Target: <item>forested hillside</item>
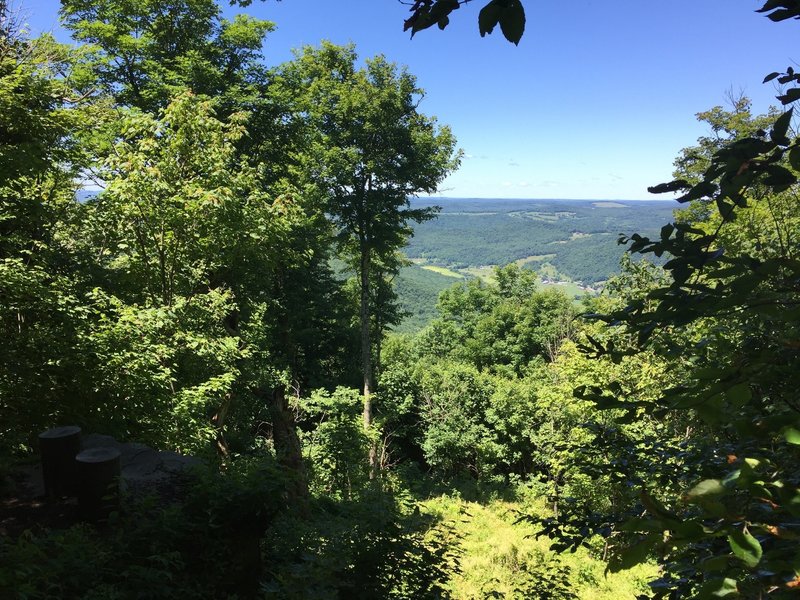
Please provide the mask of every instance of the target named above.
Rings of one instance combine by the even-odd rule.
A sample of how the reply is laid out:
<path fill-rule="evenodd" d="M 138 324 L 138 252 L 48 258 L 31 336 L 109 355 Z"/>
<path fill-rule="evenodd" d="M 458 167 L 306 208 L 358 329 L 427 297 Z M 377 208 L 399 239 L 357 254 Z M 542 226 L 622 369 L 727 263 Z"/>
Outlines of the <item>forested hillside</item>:
<path fill-rule="evenodd" d="M 354 47 L 323 42 L 297 49 L 292 59 L 269 68 L 262 57 L 274 24 L 245 15 L 227 18 L 214 0 L 63 0 L 60 17 L 72 43 L 30 37 L 8 4 L 0 3 L 0 545 L 0 598 L 230 598 L 789 599 L 800 590 L 800 203 L 800 141 L 792 122 L 800 75 L 792 68 L 765 76 L 781 85 L 784 110 L 755 115 L 746 97 L 697 115 L 710 132 L 678 153 L 673 180 L 649 191 L 677 194 L 681 209 L 672 216 L 673 203 L 442 200 L 441 214 L 430 200 L 461 161 L 454 131 L 424 112 L 424 93 L 408 69 L 381 55 L 361 60 Z M 526 29 L 522 2 L 491 0 L 476 15 L 482 36 L 496 28 L 516 44 Z M 434 0 L 411 3 L 407 30 L 446 29 L 461 2 Z M 577 299 L 539 276 L 605 283 L 601 292 Z M 800 2 L 770 0 L 761 9 L 773 22 L 800 18 Z M 403 296 L 428 305 L 414 333 L 396 333 L 404 318 Z"/>
<path fill-rule="evenodd" d="M 671 219 L 677 203 L 668 201 L 601 201 L 466 199 L 441 198 L 412 200 L 412 205 L 421 207 L 440 206 L 439 218 L 416 225 L 404 252 L 414 263 L 401 270 L 396 283 L 400 306 L 408 315 L 398 327 L 398 331 L 417 331 L 431 320 L 436 299 L 439 293 L 460 278 L 480 278 L 491 281 L 494 268 L 513 262 L 538 274 L 540 283 L 546 286 L 557 286 L 576 299 L 587 293 L 596 293 L 607 279 L 619 272 L 624 248 L 618 244 L 618 236 L 635 232 L 651 236 L 657 234 L 663 224 Z"/>
<path fill-rule="evenodd" d="M 424 259 L 432 264 L 459 269 L 474 267 L 503 265 L 512 262 L 523 261 L 535 269 L 542 264 L 550 264 L 567 278 L 587 285 L 603 281 L 619 270 L 619 258 L 623 249 L 616 243 L 620 234 L 638 232 L 644 235 L 653 235 L 670 219 L 677 203 L 658 201 L 643 202 L 545 200 L 455 199 L 416 200 L 420 206 L 438 205 L 442 208 L 437 219 L 416 226 L 405 252 L 412 259 Z"/>

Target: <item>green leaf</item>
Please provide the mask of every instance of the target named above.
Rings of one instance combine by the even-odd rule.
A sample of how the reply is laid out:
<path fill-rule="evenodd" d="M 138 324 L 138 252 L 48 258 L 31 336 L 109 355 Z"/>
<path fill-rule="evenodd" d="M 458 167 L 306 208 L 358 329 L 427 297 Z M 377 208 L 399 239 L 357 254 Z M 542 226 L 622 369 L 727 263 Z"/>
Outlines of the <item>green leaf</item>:
<path fill-rule="evenodd" d="M 799 99 L 800 99 L 800 88 L 792 88 L 787 90 L 786 94 L 777 97 L 784 105 L 789 104 Z"/>
<path fill-rule="evenodd" d="M 727 474 L 722 481 L 723 486 L 729 487 L 737 483 L 740 478 L 742 473 L 742 469 L 736 469 Z"/>
<path fill-rule="evenodd" d="M 687 181 L 683 180 L 676 180 L 671 182 L 659 184 L 655 186 L 651 186 L 647 188 L 649 193 L 655 194 L 666 193 L 681 191 L 688 189 L 692 186 Z"/>
<path fill-rule="evenodd" d="M 785 502 L 784 506 L 792 515 L 796 517 L 800 516 L 800 492 L 795 488 L 794 493 L 790 492 L 787 494 L 788 498 Z"/>
<path fill-rule="evenodd" d="M 793 108 L 783 113 L 776 121 L 770 133 L 771 140 L 777 144 L 784 145 L 788 145 L 790 141 L 787 136 L 787 133 L 790 125 L 793 112 Z"/>
<path fill-rule="evenodd" d="M 779 165 L 770 165 L 765 169 L 768 175 L 764 180 L 764 184 L 778 188 L 784 188 L 795 183 L 797 181 L 797 177 L 789 170 Z"/>
<path fill-rule="evenodd" d="M 753 568 L 760 562 L 763 552 L 760 544 L 757 539 L 745 530 L 742 531 L 736 530 L 728 536 L 729 543 L 734 555 L 744 562 L 748 567 Z"/>
<path fill-rule="evenodd" d="M 790 426 L 783 429 L 783 434 L 786 441 L 790 444 L 796 445 L 800 445 L 800 430 L 794 427 Z"/>
<path fill-rule="evenodd" d="M 715 381 L 724 378 L 730 370 L 720 367 L 703 367 L 698 369 L 694 372 L 694 376 L 698 379 L 706 381 Z"/>
<path fill-rule="evenodd" d="M 721 481 L 717 479 L 708 479 L 703 481 L 702 481 L 696 485 L 687 493 L 687 497 L 691 499 L 700 498 L 708 496 L 713 496 L 722 494 L 726 491 Z"/>
<path fill-rule="evenodd" d="M 714 579 L 707 582 L 701 587 L 697 594 L 696 598 L 701 600 L 726 597 L 739 594 L 736 580 L 728 578 L 722 579 Z"/>
<path fill-rule="evenodd" d="M 524 32 L 526 20 L 523 4 L 518 0 L 512 0 L 502 13 L 499 20 L 502 33 L 508 41 L 518 45 Z"/>
<path fill-rule="evenodd" d="M 481 9 L 478 20 L 480 34 L 483 38 L 486 34 L 491 34 L 495 26 L 497 25 L 501 15 L 502 10 L 496 0 L 493 0 Z"/>
<path fill-rule="evenodd" d="M 706 197 L 711 197 L 717 191 L 718 186 L 712 182 L 706 181 L 702 181 L 693 187 L 685 194 L 676 199 L 677 201 L 683 203 Z"/>
<path fill-rule="evenodd" d="M 796 9 L 779 9 L 781 10 L 776 10 L 768 15 L 767 16 L 769 19 L 775 22 L 779 22 L 788 19 L 797 18 L 798 14 Z"/>
<path fill-rule="evenodd" d="M 759 467 L 762 463 L 762 461 L 758 459 L 750 458 L 745 458 L 744 461 L 743 461 L 745 465 L 751 469 L 755 469 Z"/>
<path fill-rule="evenodd" d="M 707 532 L 701 523 L 695 520 L 688 520 L 673 524 L 671 528 L 675 535 L 681 539 L 681 541 L 697 541 L 706 536 Z"/>
<path fill-rule="evenodd" d="M 724 400 L 722 394 L 717 393 L 705 399 L 702 403 L 698 404 L 696 399 L 692 399 L 695 404 L 695 409 L 700 417 L 709 424 L 714 425 L 718 424 L 722 422 L 726 414 Z"/>
<path fill-rule="evenodd" d="M 717 208 L 724 221 L 728 221 L 733 220 L 734 208 L 733 204 L 727 202 L 721 197 L 717 197 L 716 202 Z"/>
<path fill-rule="evenodd" d="M 635 533 L 638 532 L 655 532 L 662 533 L 665 529 L 664 525 L 661 521 L 653 519 L 631 518 L 626 521 L 619 527 L 620 531 Z"/>

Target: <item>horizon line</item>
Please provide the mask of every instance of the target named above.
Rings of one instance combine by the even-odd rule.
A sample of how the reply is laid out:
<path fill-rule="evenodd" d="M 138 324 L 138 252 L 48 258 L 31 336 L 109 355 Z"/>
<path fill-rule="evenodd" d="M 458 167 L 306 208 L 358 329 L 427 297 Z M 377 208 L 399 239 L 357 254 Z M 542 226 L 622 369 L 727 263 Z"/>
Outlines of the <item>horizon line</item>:
<path fill-rule="evenodd" d="M 545 197 L 535 198 L 527 198 L 505 197 L 499 196 L 493 197 L 455 196 L 411 196 L 410 198 L 417 200 L 486 200 L 490 201 L 497 200 L 520 201 L 565 201 L 588 202 L 674 202 L 680 204 L 676 198 L 621 199 L 617 198 L 549 198 Z"/>

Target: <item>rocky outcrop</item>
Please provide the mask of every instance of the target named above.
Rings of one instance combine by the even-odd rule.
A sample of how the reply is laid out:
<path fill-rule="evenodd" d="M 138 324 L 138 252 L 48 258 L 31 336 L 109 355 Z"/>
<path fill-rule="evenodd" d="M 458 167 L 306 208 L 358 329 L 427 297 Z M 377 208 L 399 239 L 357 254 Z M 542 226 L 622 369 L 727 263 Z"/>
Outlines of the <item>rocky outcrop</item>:
<path fill-rule="evenodd" d="M 135 497 L 140 497 L 155 494 L 164 499 L 178 499 L 189 474 L 193 468 L 202 464 L 201 460 L 195 457 L 181 455 L 170 451 L 157 451 L 141 443 L 121 443 L 111 436 L 99 434 L 89 434 L 82 439 L 82 449 L 109 447 L 120 451 L 121 485 L 123 494 Z"/>

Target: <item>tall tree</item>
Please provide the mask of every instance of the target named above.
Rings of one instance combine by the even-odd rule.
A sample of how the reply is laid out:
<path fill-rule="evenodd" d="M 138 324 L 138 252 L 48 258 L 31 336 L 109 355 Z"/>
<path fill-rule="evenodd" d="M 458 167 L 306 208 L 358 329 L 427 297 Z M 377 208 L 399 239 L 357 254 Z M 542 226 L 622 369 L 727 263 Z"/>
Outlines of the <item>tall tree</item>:
<path fill-rule="evenodd" d="M 309 384 L 326 384 L 350 368 L 348 361 L 335 358 L 352 356 L 351 341 L 345 332 L 350 321 L 342 313 L 346 304 L 339 282 L 332 278 L 329 263 L 331 227 L 320 211 L 301 214 L 306 200 L 296 189 L 287 150 L 300 142 L 293 129 L 281 126 L 284 106 L 270 91 L 268 72 L 261 61 L 263 41 L 273 24 L 246 16 L 225 19 L 215 0 L 177 0 L 137 2 L 65 0 L 61 15 L 75 38 L 91 47 L 79 67 L 88 92 L 106 96 L 123 116 L 129 109 L 149 114 L 163 144 L 154 144 L 149 126 L 131 155 L 156 168 L 129 170 L 115 184 L 116 192 L 106 197 L 96 214 L 114 215 L 130 225 L 126 231 L 137 238 L 126 246 L 124 268 L 118 269 L 117 282 L 130 291 L 137 276 L 147 279 L 139 289 L 169 306 L 175 295 L 196 294 L 202 286 L 231 289 L 237 297 L 223 323 L 232 334 L 249 339 L 249 359 L 240 364 L 246 395 L 256 397 L 255 404 L 270 409 L 276 451 L 291 466 L 300 464 L 300 454 L 287 395 L 287 386 L 299 391 Z M 185 142 L 216 135 L 218 119 L 236 121 L 235 134 L 223 133 L 228 171 L 212 169 L 204 179 L 190 172 L 220 145 L 209 139 L 202 143 L 210 150 L 190 156 L 198 147 Z M 202 189 L 229 176 L 238 181 L 245 172 L 259 187 L 241 207 L 235 201 L 208 205 Z M 144 116 L 110 122 L 94 153 L 98 163 L 110 155 L 112 164 L 126 166 L 115 157 L 114 141 L 121 139 L 137 142 L 129 134 L 148 120 Z M 171 107 L 172 118 L 186 116 L 186 91 L 202 104 L 204 98 L 213 98 L 214 111 L 183 122 L 179 133 L 160 117 L 173 98 L 182 97 L 184 101 Z M 268 236 L 269 227 L 247 231 L 246 220 L 260 211 L 271 214 L 291 227 L 291 236 Z M 235 205 L 249 211 L 238 227 Z M 215 423 L 224 423 L 228 409 L 216 412 Z M 247 136 L 241 134 L 246 113 Z M 115 211 L 113 199 L 124 198 Z M 206 246 L 224 242 L 225 248 Z M 225 402 L 235 416 L 238 409 Z M 230 188 L 233 197 L 242 190 Z"/>
<path fill-rule="evenodd" d="M 75 39 L 95 48 L 86 63 L 98 89 L 112 96 L 118 104 L 135 107 L 152 112 L 165 107 L 172 97 L 186 89 L 195 93 L 217 98 L 219 115 L 223 117 L 240 109 L 245 96 L 254 94 L 254 84 L 265 70 L 260 61 L 265 35 L 274 28 L 272 23 L 239 14 L 230 20 L 223 18 L 219 5 L 213 0 L 146 0 L 139 2 L 128 2 L 117 0 L 63 0 L 61 13 L 63 21 Z"/>
<path fill-rule="evenodd" d="M 364 398 L 363 424 L 369 429 L 373 416 L 371 395 L 374 390 L 371 323 L 373 310 L 371 288 L 374 261 L 390 256 L 403 245 L 412 232 L 410 223 L 428 220 L 435 214 L 432 209 L 411 209 L 409 198 L 418 193 L 433 193 L 447 174 L 457 167 L 461 155 L 455 150 L 455 140 L 449 128 L 437 126 L 436 120 L 420 113 L 417 108 L 423 93 L 411 74 L 380 56 L 366 61 L 364 67 L 358 69 L 355 48 L 324 43 L 318 48 L 304 47 L 295 60 L 281 67 L 276 83 L 296 98 L 295 117 L 308 123 L 307 143 L 298 159 L 308 182 L 319 196 L 322 208 L 336 225 L 339 248 L 355 262 L 359 281 L 361 357 Z"/>
<path fill-rule="evenodd" d="M 0 432 L 1 441 L 15 445 L 63 414 L 74 418 L 77 402 L 65 402 L 63 398 L 80 398 L 85 390 L 82 365 L 85 361 L 80 340 L 86 314 L 75 291 L 82 276 L 72 270 L 74 247 L 64 225 L 74 217 L 75 178 L 80 171 L 81 154 L 75 144 L 75 134 L 88 126 L 84 104 L 72 94 L 69 66 L 74 53 L 48 37 L 28 40 L 10 3 L 0 2 L 0 333 L 5 341 L 0 351 L 0 408 L 7 417 Z"/>

